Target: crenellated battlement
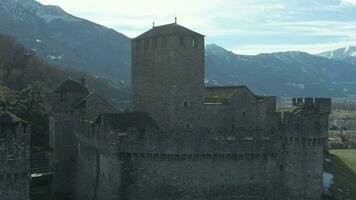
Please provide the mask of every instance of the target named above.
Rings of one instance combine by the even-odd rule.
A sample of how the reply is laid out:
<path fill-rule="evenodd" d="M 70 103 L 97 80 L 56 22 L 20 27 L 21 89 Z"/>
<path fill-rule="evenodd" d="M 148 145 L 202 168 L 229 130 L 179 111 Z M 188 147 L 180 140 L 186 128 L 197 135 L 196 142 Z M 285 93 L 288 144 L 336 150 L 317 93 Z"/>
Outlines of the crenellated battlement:
<path fill-rule="evenodd" d="M 311 109 L 316 110 L 321 113 L 327 113 L 331 112 L 331 98 L 292 98 L 292 106 L 294 106 L 307 110 Z"/>

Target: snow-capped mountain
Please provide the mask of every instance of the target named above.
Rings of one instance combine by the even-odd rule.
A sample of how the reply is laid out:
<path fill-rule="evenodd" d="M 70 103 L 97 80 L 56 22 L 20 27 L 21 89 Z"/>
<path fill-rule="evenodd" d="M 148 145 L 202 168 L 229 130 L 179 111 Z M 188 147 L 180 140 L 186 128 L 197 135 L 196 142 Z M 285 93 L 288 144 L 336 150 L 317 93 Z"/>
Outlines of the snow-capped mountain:
<path fill-rule="evenodd" d="M 95 75 L 102 76 L 125 82 L 129 81 L 130 75 L 130 39 L 124 35 L 113 30 L 86 20 L 74 16 L 67 13 L 57 6 L 45 6 L 34 0 L 0 0 L 0 33 L 15 37 L 17 41 L 33 51 L 38 55 L 50 62 L 78 70 L 89 72 Z"/>
<path fill-rule="evenodd" d="M 254 56 L 237 55 L 216 45 L 206 45 L 206 84 L 211 85 L 231 85 L 242 84 L 247 85 L 253 90 L 261 94 L 284 96 L 344 96 L 356 94 L 356 82 L 354 77 L 356 76 L 356 66 L 351 64 L 331 59 L 321 57 L 302 52 L 283 52 L 267 54 L 261 54 Z"/>
<path fill-rule="evenodd" d="M 102 75 L 117 81 L 121 79 L 125 82 L 130 80 L 130 39 L 124 35 L 113 30 L 86 20 L 78 18 L 67 13 L 57 6 L 45 6 L 33 0 L 0 0 L 0 32 L 15 37 L 18 41 L 50 62 L 88 72 L 98 76 Z M 217 45 L 207 45 L 205 58 L 206 62 L 206 85 L 230 85 L 243 84 L 249 86 L 255 93 L 280 96 L 343 96 L 356 94 L 356 66 L 348 58 L 354 58 L 355 47 L 337 50 L 329 54 L 323 54 L 326 58 L 301 52 L 283 52 L 268 54 L 262 54 L 255 56 L 237 55 Z M 336 60 L 339 53 L 344 56 Z"/>
<path fill-rule="evenodd" d="M 324 52 L 318 55 L 326 58 L 339 60 L 347 62 L 354 64 L 356 64 L 356 46 L 348 46 L 348 47 L 336 49 L 336 50 Z"/>
<path fill-rule="evenodd" d="M 45 6 L 35 1 L 29 0 L 2 0 L 1 7 L 4 12 L 6 15 L 14 20 L 26 21 L 28 19 L 28 15 L 29 13 L 33 14 L 48 23 L 52 22 L 54 20 L 59 19 L 67 21 L 81 21 L 81 19 L 73 16 L 67 13 L 57 6 L 53 6 L 51 5 Z"/>

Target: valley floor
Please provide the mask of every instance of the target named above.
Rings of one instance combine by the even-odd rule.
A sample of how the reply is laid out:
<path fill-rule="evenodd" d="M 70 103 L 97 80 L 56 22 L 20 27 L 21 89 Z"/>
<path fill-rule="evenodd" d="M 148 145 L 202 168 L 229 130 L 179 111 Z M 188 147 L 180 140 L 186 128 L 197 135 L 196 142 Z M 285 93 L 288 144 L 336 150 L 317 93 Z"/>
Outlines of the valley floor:
<path fill-rule="evenodd" d="M 343 150 L 331 150 L 329 155 L 325 158 L 325 174 L 332 174 L 331 186 L 327 189 L 326 193 L 330 193 L 328 194 L 334 197 L 330 199 L 343 200 L 356 200 L 356 149 L 347 149 Z M 325 181 L 324 184 L 325 186 Z"/>

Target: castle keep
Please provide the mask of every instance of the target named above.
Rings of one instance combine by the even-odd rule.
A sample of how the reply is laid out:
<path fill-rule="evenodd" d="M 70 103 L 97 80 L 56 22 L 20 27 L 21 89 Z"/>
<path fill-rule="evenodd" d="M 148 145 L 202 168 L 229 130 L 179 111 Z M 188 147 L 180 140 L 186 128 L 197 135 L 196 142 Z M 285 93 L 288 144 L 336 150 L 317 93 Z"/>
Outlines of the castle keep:
<path fill-rule="evenodd" d="M 324 142 L 327 138 L 328 118 L 331 107 L 331 99 L 319 98 L 293 99 L 293 108 L 288 112 L 276 112 L 276 97 L 256 95 L 244 86 L 204 87 L 204 36 L 175 23 L 153 28 L 132 40 L 132 70 L 133 112 L 118 112 L 97 95 L 89 93 L 84 84 L 80 84 L 72 80 L 68 80 L 55 90 L 52 96 L 51 145 L 54 150 L 54 190 L 58 193 L 73 193 L 78 200 L 94 199 L 99 200 L 198 200 L 219 200 L 228 199 L 251 200 L 320 200 L 322 191 L 322 182 Z"/>

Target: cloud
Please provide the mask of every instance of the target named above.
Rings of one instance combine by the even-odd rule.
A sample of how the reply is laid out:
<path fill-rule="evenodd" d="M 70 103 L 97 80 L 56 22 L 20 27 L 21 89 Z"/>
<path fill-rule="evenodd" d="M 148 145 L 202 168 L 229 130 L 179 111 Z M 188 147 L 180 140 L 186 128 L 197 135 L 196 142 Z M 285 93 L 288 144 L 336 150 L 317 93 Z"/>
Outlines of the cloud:
<path fill-rule="evenodd" d="M 347 5 L 356 5 L 356 0 L 342 0 L 342 4 Z"/>
<path fill-rule="evenodd" d="M 129 36 L 134 37 L 151 28 L 153 20 L 158 25 L 174 22 L 175 13 L 178 17 L 178 23 L 190 28 L 207 36 L 207 42 L 220 44 L 224 47 L 239 52 L 246 52 L 253 54 L 264 52 L 290 50 L 298 50 L 312 52 L 320 52 L 329 48 L 356 45 L 354 38 L 356 34 L 356 5 L 356 0 L 237 0 L 137 0 L 133 1 L 121 0 L 88 0 L 84 1 L 78 0 L 38 0 L 43 3 L 58 5 L 71 14 L 87 19 L 114 29 Z"/>

